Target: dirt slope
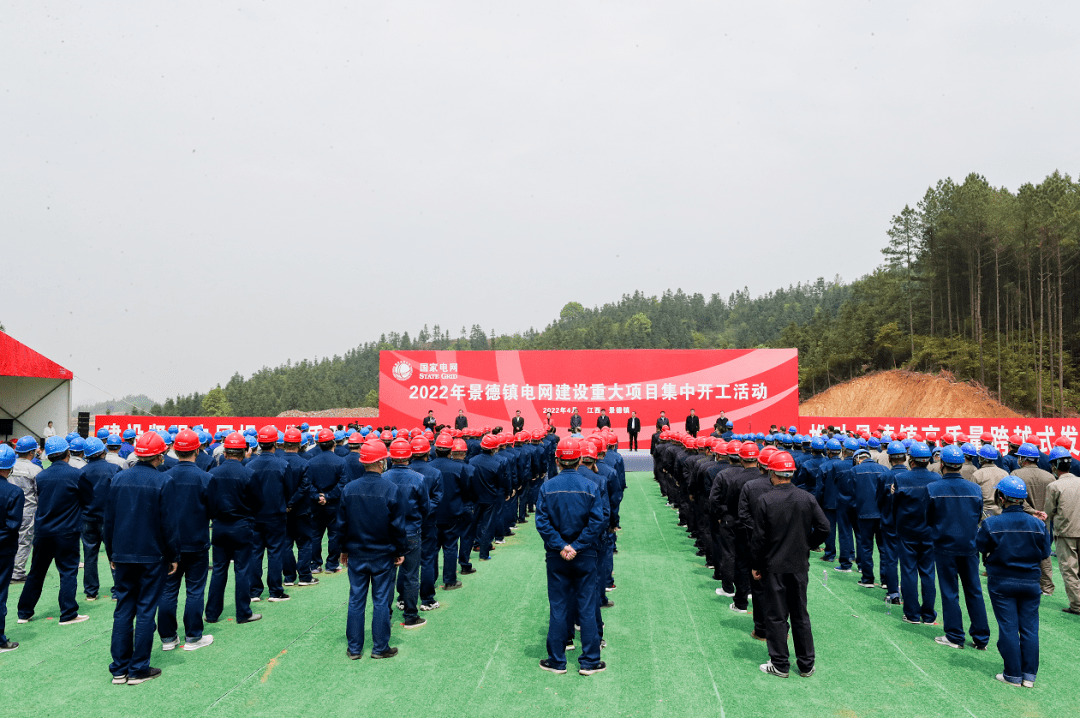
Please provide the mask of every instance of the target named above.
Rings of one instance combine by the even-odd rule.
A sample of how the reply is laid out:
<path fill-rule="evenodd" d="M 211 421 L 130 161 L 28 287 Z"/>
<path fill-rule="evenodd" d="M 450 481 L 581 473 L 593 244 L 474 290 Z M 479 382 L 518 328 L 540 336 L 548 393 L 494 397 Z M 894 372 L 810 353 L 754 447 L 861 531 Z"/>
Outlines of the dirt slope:
<path fill-rule="evenodd" d="M 996 401 L 983 389 L 966 383 L 956 382 L 946 377 L 897 370 L 877 373 L 836 385 L 816 395 L 800 405 L 800 414 L 804 416 L 853 417 L 983 418 L 1012 418 L 1023 416 Z"/>

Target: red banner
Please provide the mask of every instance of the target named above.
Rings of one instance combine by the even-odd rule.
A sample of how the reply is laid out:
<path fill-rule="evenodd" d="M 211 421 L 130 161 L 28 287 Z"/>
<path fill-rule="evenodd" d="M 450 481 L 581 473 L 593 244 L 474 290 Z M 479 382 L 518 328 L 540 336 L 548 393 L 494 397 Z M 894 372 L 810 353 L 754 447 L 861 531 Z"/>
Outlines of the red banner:
<path fill-rule="evenodd" d="M 176 426 L 180 429 L 200 425 L 212 434 L 222 431 L 242 431 L 249 428 L 259 429 L 269 424 L 276 425 L 281 432 L 290 427 L 298 427 L 305 422 L 315 429 L 328 428 L 334 430 L 340 425 L 346 428 L 351 422 L 362 426 L 381 426 L 380 419 L 372 417 L 318 417 L 314 418 L 296 417 L 159 417 L 124 415 L 95 415 L 94 433 L 102 427 L 117 435 L 128 429 L 134 429 L 138 434 L 151 430 L 166 430 L 171 426 Z"/>
<path fill-rule="evenodd" d="M 767 431 L 771 423 L 788 425 L 798 417 L 798 370 L 796 349 L 759 349 L 751 350 L 613 350 L 537 351 L 382 351 L 380 358 L 380 417 L 393 425 L 415 427 L 431 409 L 439 423 L 452 425 L 462 409 L 471 427 L 502 425 L 509 430 L 511 417 L 520 409 L 527 429 L 541 427 L 549 411 L 555 426 L 565 431 L 576 408 L 586 431 L 595 428 L 602 409 L 606 411 L 612 427 L 625 445 L 627 423 L 633 411 L 640 420 L 642 445 L 647 445 L 661 411 L 665 411 L 672 427 L 682 429 L 691 408 L 696 410 L 702 430 L 708 434 L 722 409 L 738 431 Z"/>
<path fill-rule="evenodd" d="M 1075 419 L 993 418 L 938 419 L 883 417 L 801 417 L 799 422 L 800 432 L 816 435 L 829 425 L 844 430 L 888 431 L 891 435 L 901 431 L 921 433 L 936 432 L 940 438 L 945 433 L 963 433 L 975 440 L 984 432 L 990 432 L 994 444 L 1000 451 L 1008 451 L 1008 437 L 1012 435 L 1030 436 L 1033 443 L 1037 444 L 1044 453 L 1048 453 L 1057 438 L 1064 437 L 1070 440 L 1070 449 L 1074 456 L 1080 457 L 1076 444 L 1080 420 Z"/>

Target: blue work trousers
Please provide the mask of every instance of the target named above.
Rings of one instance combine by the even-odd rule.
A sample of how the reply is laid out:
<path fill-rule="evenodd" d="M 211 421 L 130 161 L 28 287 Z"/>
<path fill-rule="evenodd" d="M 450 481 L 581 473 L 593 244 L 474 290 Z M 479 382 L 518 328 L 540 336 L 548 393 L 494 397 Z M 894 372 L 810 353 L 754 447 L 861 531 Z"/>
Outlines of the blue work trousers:
<path fill-rule="evenodd" d="M 1042 593 L 1038 579 L 1027 581 L 990 577 L 988 581 L 988 591 L 991 603 L 999 628 L 997 648 L 1004 662 L 1003 676 L 1010 682 L 1019 683 L 1023 680 L 1034 681 L 1038 670 L 1039 660 L 1039 607 Z"/>
<path fill-rule="evenodd" d="M 836 512 L 836 517 L 839 548 L 839 562 L 842 569 L 851 569 L 856 560 L 854 535 L 858 525 L 857 513 L 854 507 L 839 507 Z"/>
<path fill-rule="evenodd" d="M 294 582 L 298 579 L 303 582 L 309 582 L 313 579 L 311 574 L 312 564 L 312 544 L 313 522 L 310 512 L 296 514 L 289 512 L 286 518 L 286 543 L 282 553 L 282 571 L 285 581 Z M 295 543 L 296 554 L 292 550 Z"/>
<path fill-rule="evenodd" d="M 959 583 L 963 584 L 964 598 L 970 624 L 970 634 L 973 642 L 979 647 L 989 644 L 990 634 L 981 585 L 979 562 L 978 555 L 961 556 L 949 554 L 935 553 L 935 568 L 941 592 L 944 629 L 946 637 L 955 644 L 964 645 L 965 635 L 959 601 Z"/>
<path fill-rule="evenodd" d="M 442 579 L 444 585 L 451 585 L 457 581 L 457 563 L 459 556 L 459 543 L 464 541 L 463 535 L 468 528 L 469 516 L 462 515 L 458 520 L 450 523 L 437 523 L 437 549 L 435 553 L 433 570 L 436 575 L 438 571 L 439 550 L 441 549 L 443 556 Z"/>
<path fill-rule="evenodd" d="M 590 549 L 577 554 L 573 560 L 565 561 L 558 551 L 547 551 L 546 560 L 549 606 L 549 627 L 547 637 L 548 660 L 557 668 L 566 668 L 565 645 L 570 636 L 567 632 L 567 615 L 572 605 L 577 609 L 582 644 L 579 656 L 579 666 L 586 669 L 596 667 L 600 660 L 600 651 L 598 629 L 596 623 L 596 550 Z"/>
<path fill-rule="evenodd" d="M 10 584 L 13 573 L 15 556 L 13 553 L 8 555 L 0 555 L 0 643 L 5 643 L 7 639 L 5 632 L 6 627 L 7 605 Z"/>
<path fill-rule="evenodd" d="M 204 626 L 203 613 L 205 602 L 205 593 L 209 564 L 209 551 L 181 552 L 178 570 L 165 578 L 160 601 L 158 605 L 158 633 L 163 642 L 178 638 L 177 614 L 180 585 L 182 579 L 186 589 L 185 605 L 183 619 L 185 630 L 186 642 L 195 642 L 202 638 Z"/>
<path fill-rule="evenodd" d="M 260 597 L 263 590 L 262 571 L 264 550 L 267 558 L 267 575 L 266 586 L 271 597 L 283 596 L 282 573 L 283 554 L 286 540 L 285 516 L 277 517 L 257 517 L 254 522 L 253 533 L 253 549 L 248 568 L 251 598 Z"/>
<path fill-rule="evenodd" d="M 151 563 L 116 563 L 115 575 L 117 602 L 114 612 L 111 645 L 112 662 L 109 667 L 110 673 L 115 676 L 143 677 L 147 674 L 154 641 L 155 627 L 155 616 L 160 600 L 165 577 L 169 569 L 163 562 Z"/>
<path fill-rule="evenodd" d="M 363 649 L 365 640 L 364 625 L 369 585 L 372 597 L 372 625 L 373 653 L 382 653 L 388 649 L 391 630 L 390 605 L 393 595 L 394 566 L 392 556 L 362 558 L 357 555 L 350 555 L 348 565 L 350 588 L 346 630 L 348 654 L 359 655 Z"/>
<path fill-rule="evenodd" d="M 335 503 L 322 506 L 315 506 L 312 513 L 313 524 L 311 546 L 311 569 L 315 570 L 323 567 L 322 548 L 323 533 L 327 533 L 327 551 L 325 565 L 326 571 L 336 571 L 339 565 L 339 558 L 341 551 L 336 536 L 329 532 L 328 528 L 336 518 L 339 504 Z"/>
<path fill-rule="evenodd" d="M 462 569 L 471 568 L 471 555 L 473 548 L 477 543 L 477 528 L 473 518 L 478 507 L 474 504 L 466 504 L 463 519 L 463 528 L 459 536 L 458 553 L 457 561 Z"/>
<path fill-rule="evenodd" d="M 898 562 L 899 552 L 899 540 L 894 529 L 883 524 L 881 529 L 882 537 L 879 560 L 880 584 L 886 586 L 889 597 L 899 596 Z"/>
<path fill-rule="evenodd" d="M 876 538 L 879 554 L 879 560 L 883 562 L 885 552 L 882 532 L 880 526 L 880 519 L 874 518 L 865 519 L 859 518 L 858 523 L 858 567 L 861 573 L 861 583 L 875 583 L 873 552 Z"/>
<path fill-rule="evenodd" d="M 100 589 L 98 562 L 100 550 L 103 540 L 103 522 L 97 521 L 84 521 L 81 538 L 83 553 L 83 586 L 84 594 L 88 597 L 96 597 Z"/>
<path fill-rule="evenodd" d="M 227 586 L 231 560 L 233 569 L 235 585 L 234 589 L 236 621 L 241 623 L 251 619 L 249 572 L 249 565 L 251 558 L 253 529 L 251 520 L 242 520 L 234 522 L 215 521 L 213 527 L 212 545 L 213 567 L 205 609 L 206 619 L 210 622 L 218 621 L 224 609 L 224 596 Z"/>
<path fill-rule="evenodd" d="M 823 509 L 824 513 L 830 524 L 829 532 L 825 539 L 825 551 L 822 560 L 830 562 L 833 562 L 836 558 L 837 513 L 835 509 Z"/>
<path fill-rule="evenodd" d="M 911 621 L 919 621 L 929 624 L 934 623 L 937 616 L 935 608 L 936 596 L 934 553 L 930 541 L 911 540 L 901 537 L 899 542 L 900 546 L 900 579 L 904 616 Z"/>
<path fill-rule="evenodd" d="M 78 604 L 75 599 L 80 549 L 80 533 L 59 536 L 44 536 L 36 535 L 34 541 L 31 568 L 27 575 L 18 603 L 18 618 L 29 619 L 33 617 L 37 603 L 40 598 L 49 568 L 55 562 L 60 578 L 58 597 L 60 612 L 60 621 L 70 621 L 78 615 Z"/>
<path fill-rule="evenodd" d="M 473 519 L 471 531 L 475 531 L 476 541 L 479 546 L 479 559 L 488 559 L 491 550 L 492 526 L 495 520 L 495 510 L 498 504 L 486 503 L 477 503 Z"/>
<path fill-rule="evenodd" d="M 430 604 L 436 602 L 435 587 L 437 578 L 439 543 L 438 531 L 433 515 L 422 525 L 421 542 L 421 561 L 419 587 L 420 601 L 425 604 Z"/>
<path fill-rule="evenodd" d="M 403 563 L 396 569 L 396 587 L 398 595 L 398 600 L 404 602 L 403 618 L 407 620 L 418 616 L 419 573 L 421 558 L 421 533 L 406 535 L 406 550 Z"/>

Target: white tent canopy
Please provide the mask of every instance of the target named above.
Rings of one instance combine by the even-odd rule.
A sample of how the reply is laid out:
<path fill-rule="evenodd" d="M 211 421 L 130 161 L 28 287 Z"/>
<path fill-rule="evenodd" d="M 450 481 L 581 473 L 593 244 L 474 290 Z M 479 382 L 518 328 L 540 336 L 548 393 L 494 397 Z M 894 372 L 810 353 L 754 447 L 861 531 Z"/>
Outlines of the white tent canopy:
<path fill-rule="evenodd" d="M 68 425 L 71 409 L 71 386 L 72 372 L 26 346 L 4 333 L 0 332 L 0 420 L 11 420 L 13 424 L 9 435 L 0 430 L 0 437 L 31 435 L 40 439 L 47 423 L 51 420 L 57 434 L 62 436 L 68 433 Z"/>

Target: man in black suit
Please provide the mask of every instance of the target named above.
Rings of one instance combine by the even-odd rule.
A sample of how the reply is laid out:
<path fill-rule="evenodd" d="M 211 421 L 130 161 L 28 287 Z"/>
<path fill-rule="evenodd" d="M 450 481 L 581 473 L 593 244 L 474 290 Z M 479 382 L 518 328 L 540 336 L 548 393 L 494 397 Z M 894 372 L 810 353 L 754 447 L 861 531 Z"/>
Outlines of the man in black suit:
<path fill-rule="evenodd" d="M 660 415 L 656 422 L 656 426 L 657 432 L 661 432 L 664 426 L 670 426 L 670 422 L 666 416 L 665 412 L 661 411 Z"/>
<path fill-rule="evenodd" d="M 460 430 L 468 427 L 468 421 L 463 409 L 459 409 L 458 415 L 455 419 L 455 429 Z"/>
<path fill-rule="evenodd" d="M 637 437 L 641 427 L 640 419 L 636 416 L 636 412 L 632 412 L 627 424 L 627 430 L 629 437 L 629 450 L 636 451 L 638 450 L 638 441 Z"/>
<path fill-rule="evenodd" d="M 582 419 L 579 413 L 575 410 L 570 419 L 570 426 L 571 434 L 579 432 L 582 423 Z"/>
<path fill-rule="evenodd" d="M 434 433 L 436 429 L 437 423 L 433 410 L 429 410 L 428 415 L 424 418 L 422 423 L 425 429 L 430 429 Z"/>
<path fill-rule="evenodd" d="M 598 429 L 607 428 L 611 427 L 611 421 L 607 414 L 605 409 L 601 409 L 596 425 Z"/>
<path fill-rule="evenodd" d="M 694 409 L 690 409 L 690 414 L 686 417 L 685 424 L 685 431 L 691 436 L 696 438 L 697 434 L 700 429 L 700 419 L 696 414 Z"/>
<path fill-rule="evenodd" d="M 512 428 L 515 434 L 516 434 L 522 431 L 524 426 L 524 419 L 521 415 L 520 410 L 517 410 L 515 416 L 511 419 Z"/>

